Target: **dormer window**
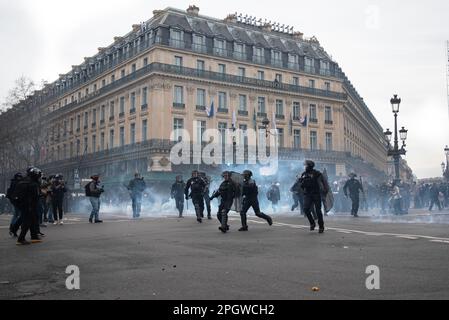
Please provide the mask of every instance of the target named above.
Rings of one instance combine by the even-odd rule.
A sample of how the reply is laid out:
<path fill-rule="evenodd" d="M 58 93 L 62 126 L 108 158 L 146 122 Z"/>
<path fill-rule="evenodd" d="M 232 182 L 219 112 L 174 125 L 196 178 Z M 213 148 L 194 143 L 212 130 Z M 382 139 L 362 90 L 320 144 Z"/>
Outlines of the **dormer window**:
<path fill-rule="evenodd" d="M 329 63 L 330 62 L 326 61 L 321 60 L 320 63 L 320 74 L 323 75 L 330 75 L 330 70 Z"/>
<path fill-rule="evenodd" d="M 214 50 L 215 54 L 222 56 L 226 56 L 226 41 L 221 39 L 215 39 L 214 42 Z"/>
<path fill-rule="evenodd" d="M 201 35 L 198 35 L 194 34 L 193 37 L 193 42 L 192 49 L 197 52 L 206 52 L 206 48 L 205 37 Z"/>
<path fill-rule="evenodd" d="M 305 71 L 311 73 L 315 72 L 314 71 L 314 59 L 307 57 L 305 57 Z"/>
<path fill-rule="evenodd" d="M 255 47 L 254 52 L 254 62 L 259 63 L 264 63 L 264 49 L 260 47 Z"/>
<path fill-rule="evenodd" d="M 173 29 L 171 29 L 170 32 L 170 46 L 177 48 L 183 48 L 184 46 L 183 35 L 182 31 Z"/>
<path fill-rule="evenodd" d="M 243 60 L 245 57 L 245 45 L 241 43 L 235 43 L 234 46 L 234 58 L 241 60 Z"/>
<path fill-rule="evenodd" d="M 277 67 L 282 67 L 282 55 L 280 51 L 276 50 L 272 50 L 272 65 L 276 66 Z"/>
<path fill-rule="evenodd" d="M 293 54 L 289 54 L 288 57 L 288 67 L 291 69 L 298 70 L 299 68 L 299 60 L 297 55 Z"/>

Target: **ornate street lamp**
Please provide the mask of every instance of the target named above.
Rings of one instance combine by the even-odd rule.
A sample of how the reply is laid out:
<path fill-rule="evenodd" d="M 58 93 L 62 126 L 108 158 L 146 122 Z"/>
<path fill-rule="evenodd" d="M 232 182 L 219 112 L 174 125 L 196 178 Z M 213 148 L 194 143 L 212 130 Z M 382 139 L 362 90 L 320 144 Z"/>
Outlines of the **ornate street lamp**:
<path fill-rule="evenodd" d="M 395 184 L 400 184 L 400 175 L 399 171 L 401 155 L 406 155 L 405 144 L 407 137 L 408 130 L 403 127 L 399 132 L 399 136 L 398 133 L 397 118 L 399 111 L 401 100 L 396 94 L 390 101 L 395 122 L 394 125 L 394 137 L 393 146 L 390 145 L 391 139 L 393 133 L 388 129 L 384 134 L 388 143 L 388 156 L 392 156 L 394 161 L 395 175 L 395 181 L 394 179 Z M 403 143 L 401 148 L 399 148 L 399 138 Z"/>

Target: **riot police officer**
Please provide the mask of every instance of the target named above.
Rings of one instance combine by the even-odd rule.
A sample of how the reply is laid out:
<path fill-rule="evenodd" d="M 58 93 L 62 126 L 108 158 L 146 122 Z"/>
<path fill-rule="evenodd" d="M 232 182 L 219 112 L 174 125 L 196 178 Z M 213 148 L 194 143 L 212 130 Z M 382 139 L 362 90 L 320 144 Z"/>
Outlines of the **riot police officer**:
<path fill-rule="evenodd" d="M 349 191 L 349 196 L 352 202 L 352 206 L 351 213 L 354 217 L 358 217 L 359 204 L 360 202 L 359 195 L 360 191 L 363 192 L 363 188 L 360 182 L 361 181 L 356 180 L 357 175 L 355 173 L 351 173 L 350 175 L 350 179 L 345 183 L 344 190 L 345 196 L 348 197 L 348 189 Z"/>
<path fill-rule="evenodd" d="M 176 205 L 176 207 L 179 213 L 179 218 L 183 218 L 184 200 L 184 192 L 186 185 L 183 181 L 182 175 L 181 177 L 180 175 L 176 177 L 176 182 L 172 185 L 171 190 L 171 195 L 172 199 L 175 199 Z"/>
<path fill-rule="evenodd" d="M 228 214 L 233 204 L 235 198 L 237 194 L 237 188 L 236 184 L 232 181 L 231 176 L 231 172 L 226 171 L 221 174 L 224 180 L 221 184 L 218 190 L 214 192 L 210 198 L 211 202 L 214 198 L 221 197 L 221 201 L 219 207 L 217 217 L 221 224 L 219 228 L 221 232 L 225 233 L 229 230 L 228 221 Z"/>
<path fill-rule="evenodd" d="M 324 222 L 322 210 L 322 195 L 328 192 L 327 188 L 327 184 L 324 179 L 322 173 L 314 169 L 315 163 L 310 160 L 306 160 L 304 164 L 305 166 L 305 172 L 301 176 L 300 181 L 301 187 L 304 191 L 304 210 L 305 214 L 309 221 L 310 225 L 310 230 L 313 231 L 315 230 L 316 224 L 311 212 L 313 207 L 317 216 L 319 227 L 319 233 L 324 233 Z"/>
<path fill-rule="evenodd" d="M 187 181 L 186 186 L 184 191 L 185 195 L 185 199 L 187 200 L 191 198 L 194 205 L 197 218 L 197 222 L 202 223 L 202 218 L 204 210 L 204 191 L 206 187 L 206 181 L 199 176 L 199 172 L 195 169 L 192 173 L 192 178 Z M 188 193 L 190 189 L 190 194 Z"/>
<path fill-rule="evenodd" d="M 301 213 L 302 214 L 304 214 L 304 208 L 303 204 L 304 202 L 304 198 L 303 191 L 300 185 L 300 180 L 298 175 L 294 184 L 290 189 L 290 191 L 292 194 L 293 199 L 294 203 L 291 208 L 291 211 L 294 211 L 299 205 Z"/>
<path fill-rule="evenodd" d="M 39 243 L 43 241 L 39 238 L 39 231 L 38 214 L 37 216 L 40 188 L 40 180 L 42 173 L 40 169 L 33 167 L 27 168 L 27 176 L 17 183 L 14 193 L 14 197 L 18 204 L 22 217 L 21 233 L 20 234 L 17 241 L 17 245 L 25 245 L 31 244 L 24 239 L 29 230 L 31 234 L 31 243 Z"/>
<path fill-rule="evenodd" d="M 256 183 L 252 178 L 253 173 L 249 170 L 244 170 L 243 175 L 244 179 L 241 187 L 242 189 L 242 195 L 243 199 L 242 210 L 240 214 L 241 216 L 242 228 L 239 229 L 239 231 L 248 231 L 247 218 L 247 214 L 248 210 L 252 207 L 257 217 L 261 218 L 267 221 L 270 226 L 273 224 L 272 218 L 269 216 L 261 212 L 258 199 L 258 188 Z"/>
<path fill-rule="evenodd" d="M 210 220 L 212 219 L 211 212 L 210 195 L 210 189 L 211 177 L 205 175 L 207 174 L 204 173 L 200 174 L 200 176 L 205 181 L 206 185 L 204 192 L 204 199 L 206 208 L 208 215 L 208 220 Z"/>
<path fill-rule="evenodd" d="M 127 187 L 130 193 L 130 195 L 132 202 L 133 218 L 138 218 L 140 217 L 142 202 L 143 193 L 146 188 L 146 184 L 143 177 L 137 172 L 136 172 L 133 180 L 130 181 Z"/>

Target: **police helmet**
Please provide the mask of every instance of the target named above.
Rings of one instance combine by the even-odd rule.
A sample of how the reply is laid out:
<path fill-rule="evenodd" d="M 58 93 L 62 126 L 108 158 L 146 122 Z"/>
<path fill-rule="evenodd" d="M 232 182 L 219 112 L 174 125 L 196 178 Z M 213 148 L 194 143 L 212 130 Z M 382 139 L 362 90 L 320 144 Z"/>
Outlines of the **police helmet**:
<path fill-rule="evenodd" d="M 23 178 L 23 177 L 22 173 L 18 172 L 14 175 L 14 179 L 19 179 Z"/>
<path fill-rule="evenodd" d="M 33 167 L 29 167 L 27 170 L 27 176 L 32 177 L 30 178 L 36 179 L 40 178 L 42 176 L 42 172 L 39 168 Z"/>
<path fill-rule="evenodd" d="M 231 176 L 231 172 L 227 171 L 222 172 L 222 175 L 220 175 L 224 178 L 226 176 L 230 177 Z"/>
<path fill-rule="evenodd" d="M 249 170 L 244 170 L 242 174 L 244 175 L 242 176 L 252 177 L 253 175 L 253 173 Z"/>
<path fill-rule="evenodd" d="M 315 167 L 315 163 L 314 162 L 310 160 L 306 160 L 304 163 L 305 166 L 309 168 L 313 168 L 312 169 Z"/>

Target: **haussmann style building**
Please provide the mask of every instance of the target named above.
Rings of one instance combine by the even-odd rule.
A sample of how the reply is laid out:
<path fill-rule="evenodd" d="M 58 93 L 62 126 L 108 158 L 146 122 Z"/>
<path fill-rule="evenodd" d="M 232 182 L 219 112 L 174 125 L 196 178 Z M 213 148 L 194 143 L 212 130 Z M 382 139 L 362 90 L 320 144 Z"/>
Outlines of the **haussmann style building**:
<path fill-rule="evenodd" d="M 114 38 L 114 42 L 106 47 L 99 48 L 97 54 L 88 58 L 55 81 L 0 116 L 0 132 L 2 143 L 2 186 L 6 185 L 13 172 L 31 163 L 40 166 L 48 173 L 61 173 L 72 183 L 96 173 L 102 174 L 104 181 L 114 181 L 122 177 L 128 179 L 136 171 L 143 173 L 150 181 L 173 180 L 175 175 L 183 173 L 186 178 L 195 166 L 173 166 L 170 161 L 170 135 L 173 130 L 185 129 L 189 131 L 216 128 L 223 132 L 232 127 L 234 112 L 238 129 L 262 128 L 264 118 L 276 124 L 281 165 L 299 173 L 304 158 L 312 159 L 331 176 L 345 176 L 352 171 L 378 179 L 385 178 L 387 171 L 387 152 L 382 128 L 338 64 L 325 52 L 316 38 L 305 39 L 300 32 L 233 14 L 222 20 L 200 15 L 198 7 L 192 6 L 185 11 L 171 8 L 154 11 L 151 20 L 133 26 L 133 30 L 124 36 Z M 223 168 L 203 166 L 199 169 L 217 173 Z M 206 112 L 213 104 L 215 113 L 211 118 Z"/>

